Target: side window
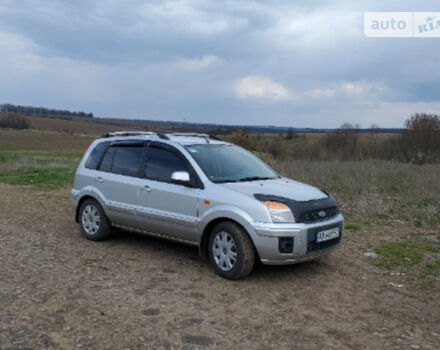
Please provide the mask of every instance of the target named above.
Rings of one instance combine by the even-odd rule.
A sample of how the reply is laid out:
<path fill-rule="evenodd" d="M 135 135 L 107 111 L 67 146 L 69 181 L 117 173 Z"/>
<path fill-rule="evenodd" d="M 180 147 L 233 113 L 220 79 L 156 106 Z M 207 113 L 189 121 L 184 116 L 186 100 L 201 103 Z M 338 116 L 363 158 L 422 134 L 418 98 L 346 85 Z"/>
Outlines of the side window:
<path fill-rule="evenodd" d="M 116 149 L 115 147 L 109 147 L 103 158 L 99 167 L 99 170 L 107 172 L 110 172 L 111 170 L 113 160 Z"/>
<path fill-rule="evenodd" d="M 131 146 L 127 147 L 121 146 L 123 147 L 114 147 L 116 152 L 114 156 L 112 168 L 112 172 L 117 174 L 130 176 L 137 177 L 139 176 L 139 170 L 142 158 L 143 146 Z"/>
<path fill-rule="evenodd" d="M 165 182 L 170 182 L 171 178 L 171 174 L 176 171 L 185 171 L 189 172 L 187 164 L 179 156 L 174 153 L 167 150 L 155 147 L 149 147 L 147 153 L 147 160 L 145 172 L 145 177 L 149 179 L 154 180 Z"/>
<path fill-rule="evenodd" d="M 85 164 L 86 168 L 95 170 L 97 167 L 104 153 L 108 146 L 109 142 L 101 142 L 96 145 L 90 154 Z"/>

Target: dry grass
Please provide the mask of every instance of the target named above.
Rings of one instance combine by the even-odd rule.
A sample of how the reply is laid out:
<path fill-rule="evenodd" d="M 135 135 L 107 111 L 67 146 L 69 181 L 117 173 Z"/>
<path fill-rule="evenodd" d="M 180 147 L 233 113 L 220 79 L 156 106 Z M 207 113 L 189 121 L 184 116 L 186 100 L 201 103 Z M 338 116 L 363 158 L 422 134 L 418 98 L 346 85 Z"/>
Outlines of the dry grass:
<path fill-rule="evenodd" d="M 80 160 L 82 153 L 76 152 L 66 152 L 68 151 L 61 152 L 57 151 L 53 152 L 18 151 L 14 152 L 10 151 L 6 152 L 0 152 L 0 172 L 16 171 L 22 169 L 29 169 L 60 168 L 58 167 L 72 169 L 76 167 Z"/>
<path fill-rule="evenodd" d="M 355 133 L 346 138 L 339 134 L 329 133 L 304 133 L 298 134 L 296 138 L 286 139 L 286 134 L 249 134 L 238 131 L 236 131 L 229 135 L 225 135 L 224 138 L 232 143 L 237 144 L 251 151 L 270 154 L 277 159 L 325 160 L 340 160 L 391 159 L 396 159 L 401 160 L 402 156 L 398 147 L 398 134 L 381 134 Z"/>
<path fill-rule="evenodd" d="M 440 172 L 440 164 L 415 165 L 389 161 L 377 161 L 369 160 L 358 162 L 316 161 L 272 161 L 271 165 L 282 175 L 326 189 L 336 197 L 344 214 L 352 220 L 375 219 L 399 220 L 418 225 L 440 225 L 440 183 L 438 179 Z"/>
<path fill-rule="evenodd" d="M 57 132 L 30 130 L 16 130 L 0 129 L 0 151 L 29 149 L 48 150 L 52 151 L 57 150 L 64 150 L 68 151 L 73 150 L 85 151 L 90 144 L 95 138 L 90 136 L 83 136 Z"/>

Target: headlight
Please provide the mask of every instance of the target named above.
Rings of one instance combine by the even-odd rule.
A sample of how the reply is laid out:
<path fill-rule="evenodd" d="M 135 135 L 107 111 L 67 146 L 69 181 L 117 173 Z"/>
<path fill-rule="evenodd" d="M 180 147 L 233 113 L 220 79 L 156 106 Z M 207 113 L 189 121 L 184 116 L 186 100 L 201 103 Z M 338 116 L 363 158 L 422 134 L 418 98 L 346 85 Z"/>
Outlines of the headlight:
<path fill-rule="evenodd" d="M 295 219 L 289 207 L 284 204 L 280 202 L 274 201 L 261 201 L 265 204 L 269 211 L 271 218 L 274 223 L 289 222 L 295 222 Z"/>

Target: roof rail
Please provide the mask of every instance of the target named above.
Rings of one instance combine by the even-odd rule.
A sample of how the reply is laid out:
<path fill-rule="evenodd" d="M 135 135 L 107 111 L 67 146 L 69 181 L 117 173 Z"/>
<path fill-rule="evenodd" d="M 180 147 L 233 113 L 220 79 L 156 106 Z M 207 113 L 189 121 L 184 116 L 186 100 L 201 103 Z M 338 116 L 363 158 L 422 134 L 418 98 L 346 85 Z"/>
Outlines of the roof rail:
<path fill-rule="evenodd" d="M 117 136 L 129 136 L 148 135 L 157 135 L 157 134 L 153 132 L 135 131 L 121 131 L 117 132 L 111 132 L 103 135 L 102 138 L 105 138 Z"/>
<path fill-rule="evenodd" d="M 192 137 L 200 137 L 205 139 L 208 144 L 209 142 L 210 138 L 212 140 L 222 141 L 221 139 L 215 136 L 210 134 L 198 133 L 167 133 L 166 136 L 173 136 Z"/>
<path fill-rule="evenodd" d="M 195 137 L 209 137 L 209 135 L 200 133 L 182 132 L 178 132 L 176 133 L 168 133 L 166 134 L 172 136 Z"/>
<path fill-rule="evenodd" d="M 215 140 L 222 141 L 221 139 L 213 135 L 204 134 L 200 133 L 166 133 L 168 134 L 143 131 L 118 131 L 116 132 L 112 132 L 102 135 L 101 138 L 106 138 L 120 136 L 132 136 L 153 135 L 165 140 L 169 140 L 169 136 L 195 137 L 199 137 L 205 139 L 206 142 L 209 143 L 209 140 Z"/>

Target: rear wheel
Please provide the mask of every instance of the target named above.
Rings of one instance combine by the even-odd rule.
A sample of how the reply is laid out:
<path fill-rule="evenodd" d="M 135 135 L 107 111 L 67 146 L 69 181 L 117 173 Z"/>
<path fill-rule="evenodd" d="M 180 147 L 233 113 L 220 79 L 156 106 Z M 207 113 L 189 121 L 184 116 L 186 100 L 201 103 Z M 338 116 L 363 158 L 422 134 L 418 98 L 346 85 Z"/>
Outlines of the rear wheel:
<path fill-rule="evenodd" d="M 211 264 L 217 274 L 225 278 L 234 280 L 242 278 L 246 276 L 252 271 L 255 261 L 255 251 L 252 243 L 249 237 L 243 228 L 232 222 L 222 222 L 215 226 L 211 234 L 209 244 L 209 256 Z"/>
<path fill-rule="evenodd" d="M 79 211 L 79 222 L 81 231 L 84 237 L 90 240 L 98 241 L 105 240 L 109 238 L 111 234 L 111 228 L 107 218 L 100 204 L 96 200 L 92 199 L 86 199 L 82 204 Z"/>

